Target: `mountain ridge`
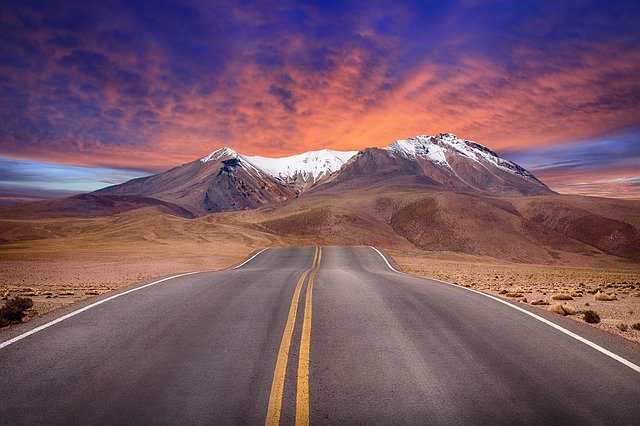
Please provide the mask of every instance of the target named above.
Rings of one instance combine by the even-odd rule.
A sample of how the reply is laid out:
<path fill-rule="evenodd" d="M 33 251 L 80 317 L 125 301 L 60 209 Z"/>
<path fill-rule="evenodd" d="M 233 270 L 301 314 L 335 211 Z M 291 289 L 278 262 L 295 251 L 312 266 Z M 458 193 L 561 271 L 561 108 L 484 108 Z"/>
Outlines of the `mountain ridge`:
<path fill-rule="evenodd" d="M 156 175 L 140 178 L 96 191 L 96 194 L 135 195 L 155 198 L 184 207 L 198 215 L 217 212 L 249 209 L 297 197 L 306 193 L 327 189 L 338 190 L 342 187 L 370 186 L 383 179 L 389 184 L 494 195 L 539 195 L 554 193 L 530 172 L 515 163 L 501 158 L 494 152 L 480 144 L 459 138 L 451 133 L 441 133 L 434 136 L 423 135 L 395 141 L 384 148 L 369 148 L 359 151 L 316 150 L 281 158 L 273 158 L 245 155 L 227 147 L 220 148 L 201 158 Z"/>
<path fill-rule="evenodd" d="M 400 139 L 384 148 L 369 148 L 356 152 L 347 152 L 327 163 L 325 156 L 335 155 L 335 151 L 315 151 L 292 157 L 268 171 L 230 148 L 222 148 L 196 160 L 155 175 L 136 179 L 80 197 L 19 205 L 0 210 L 1 240 L 12 241 L 50 235 L 51 219 L 63 218 L 80 219 L 79 226 L 91 217 L 98 223 L 122 216 L 132 219 L 133 226 L 145 226 L 145 218 L 160 215 L 189 229 L 197 223 L 225 223 L 238 239 L 257 231 L 268 241 L 281 241 L 293 244 L 369 245 L 406 250 L 412 249 L 489 256 L 519 262 L 556 262 L 557 258 L 585 258 L 612 256 L 621 261 L 640 261 L 640 202 L 556 194 L 524 168 L 498 156 L 486 147 L 448 134 Z"/>

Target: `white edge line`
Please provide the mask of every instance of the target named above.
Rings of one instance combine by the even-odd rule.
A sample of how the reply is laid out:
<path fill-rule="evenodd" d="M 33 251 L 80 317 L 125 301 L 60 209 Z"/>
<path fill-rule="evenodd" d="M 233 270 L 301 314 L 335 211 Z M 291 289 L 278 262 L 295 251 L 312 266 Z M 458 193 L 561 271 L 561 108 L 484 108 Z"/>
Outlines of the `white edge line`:
<path fill-rule="evenodd" d="M 65 320 L 104 303 L 142 289 L 158 284 L 165 281 L 184 276 L 195 274 L 200 272 L 189 272 L 168 277 L 122 292 L 101 300 L 89 305 L 67 314 L 15 337 L 0 344 L 0 350 L 29 336 L 52 326 Z"/>
<path fill-rule="evenodd" d="M 263 248 L 252 256 L 240 264 L 230 269 L 234 270 L 239 268 L 247 263 L 266 250 L 267 250 L 267 248 Z"/>
<path fill-rule="evenodd" d="M 392 266 L 387 259 L 376 247 L 370 246 L 370 247 L 378 253 L 383 259 L 389 268 L 393 271 L 397 273 L 401 273 L 401 272 L 392 267 Z"/>
<path fill-rule="evenodd" d="M 595 349 L 603 354 L 640 373 L 640 367 L 632 362 L 610 351 L 587 339 L 572 332 L 553 322 L 535 314 L 527 310 L 512 304 L 495 296 L 473 289 L 432 278 L 425 278 L 427 279 L 470 291 L 494 300 L 508 306 L 534 318 L 543 323 L 554 328 L 567 335 Z M 392 267 L 384 255 L 375 247 L 371 247 L 382 257 L 389 268 L 393 271 L 400 274 L 409 275 L 396 270 Z"/>
<path fill-rule="evenodd" d="M 52 326 L 85 311 L 104 303 L 122 296 L 160 283 L 172 279 L 184 276 L 195 274 L 200 272 L 189 272 L 168 277 L 122 292 L 101 300 L 77 310 L 69 313 L 47 323 L 37 327 L 13 338 L 4 342 L 0 343 L 0 350 L 29 336 Z M 239 265 L 231 269 L 236 269 L 245 264 L 267 249 L 264 248 Z"/>

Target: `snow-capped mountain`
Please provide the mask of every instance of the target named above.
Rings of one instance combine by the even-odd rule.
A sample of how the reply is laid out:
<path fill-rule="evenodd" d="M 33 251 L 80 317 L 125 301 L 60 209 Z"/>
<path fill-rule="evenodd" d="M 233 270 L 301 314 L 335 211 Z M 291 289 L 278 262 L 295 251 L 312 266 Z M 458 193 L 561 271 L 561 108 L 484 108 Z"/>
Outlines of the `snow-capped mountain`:
<path fill-rule="evenodd" d="M 548 194 L 552 192 L 529 172 L 516 164 L 502 158 L 482 145 L 457 138 L 453 134 L 443 133 L 435 136 L 420 136 L 396 141 L 383 149 L 371 148 L 358 152 L 353 151 L 345 152 L 329 150 L 321 150 L 280 158 L 243 155 L 229 148 L 221 148 L 199 159 L 159 174 L 133 180 L 97 191 L 98 195 L 133 195 L 154 198 L 181 206 L 198 215 L 221 211 L 249 209 L 290 199 L 309 192 L 355 190 L 378 186 L 384 186 L 398 190 L 405 187 L 445 190 L 488 195 L 531 195 Z"/>
<path fill-rule="evenodd" d="M 514 173 L 530 179 L 537 180 L 530 172 L 518 165 L 508 160 L 500 158 L 496 153 L 481 145 L 472 141 L 461 139 L 450 133 L 441 133 L 435 136 L 421 135 L 411 138 L 398 140 L 385 148 L 388 151 L 411 158 L 421 157 L 450 168 L 451 166 L 447 160 L 447 155 L 460 155 L 480 163 L 489 163 L 508 172 Z"/>
<path fill-rule="evenodd" d="M 517 164 L 499 157 L 496 153 L 481 145 L 471 141 L 460 139 L 449 133 L 442 133 L 435 136 L 422 135 L 411 138 L 398 140 L 383 149 L 373 148 L 365 149 L 357 154 L 337 173 L 327 180 L 318 191 L 336 186 L 349 188 L 367 186 L 398 186 L 425 187 L 437 189 L 446 189 L 486 195 L 537 195 L 553 193 L 531 173 Z"/>
<path fill-rule="evenodd" d="M 301 192 L 306 190 L 323 178 L 340 169 L 358 151 L 350 151 L 346 152 L 326 149 L 304 153 L 287 157 L 275 158 L 242 155 L 229 148 L 222 148 L 200 159 L 201 162 L 217 161 L 224 156 L 230 156 L 240 159 L 247 167 L 252 168 L 260 173 L 264 173 L 289 185 Z"/>
<path fill-rule="evenodd" d="M 109 187 L 96 191 L 97 195 L 137 195 L 154 198 L 182 206 L 197 215 L 202 215 L 213 212 L 249 209 L 286 200 L 296 195 L 295 190 L 278 179 L 252 165 L 236 152 L 228 148 L 215 151 L 203 158 L 155 175 L 131 180 L 122 184 Z"/>
<path fill-rule="evenodd" d="M 347 152 L 324 149 L 323 150 L 313 151 L 287 157 L 279 158 L 270 158 L 258 156 L 244 156 L 248 161 L 260 169 L 266 171 L 272 176 L 281 179 L 286 183 L 296 185 L 301 191 L 305 191 L 318 181 L 334 172 L 338 171 L 345 163 L 357 153 L 357 151 L 347 151 Z"/>

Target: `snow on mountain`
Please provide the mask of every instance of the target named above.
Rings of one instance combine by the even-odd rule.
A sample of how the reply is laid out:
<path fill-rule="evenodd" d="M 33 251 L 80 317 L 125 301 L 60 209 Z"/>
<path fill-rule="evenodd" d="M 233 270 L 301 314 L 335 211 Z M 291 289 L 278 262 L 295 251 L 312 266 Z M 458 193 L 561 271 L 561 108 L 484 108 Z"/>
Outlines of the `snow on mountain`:
<path fill-rule="evenodd" d="M 358 152 L 350 151 L 346 152 L 324 149 L 323 150 L 306 152 L 301 154 L 279 158 L 270 158 L 258 156 L 242 156 L 250 163 L 274 177 L 279 178 L 288 183 L 299 180 L 314 183 L 323 177 L 338 170 L 352 157 Z"/>
<path fill-rule="evenodd" d="M 237 158 L 248 169 L 266 174 L 288 184 L 294 184 L 301 189 L 306 189 L 322 178 L 340 169 L 358 151 L 349 151 L 345 152 L 326 149 L 307 152 L 287 157 L 275 158 L 242 155 L 231 149 L 226 147 L 217 150 L 200 159 L 201 162 L 216 162 L 225 159 Z"/>
<path fill-rule="evenodd" d="M 207 162 L 220 160 L 222 157 L 238 158 L 239 154 L 231 148 L 225 147 L 212 152 L 206 156 L 200 158 L 200 161 L 205 163 Z"/>
<path fill-rule="evenodd" d="M 384 149 L 393 153 L 401 155 L 409 158 L 419 157 L 428 159 L 436 163 L 450 167 L 445 154 L 449 153 L 461 155 L 480 163 L 488 162 L 501 169 L 528 178 L 536 179 L 530 172 L 518 165 L 508 160 L 502 159 L 494 152 L 480 144 L 467 140 L 461 139 L 450 133 L 441 133 L 435 136 L 421 135 L 412 138 L 397 140 Z"/>

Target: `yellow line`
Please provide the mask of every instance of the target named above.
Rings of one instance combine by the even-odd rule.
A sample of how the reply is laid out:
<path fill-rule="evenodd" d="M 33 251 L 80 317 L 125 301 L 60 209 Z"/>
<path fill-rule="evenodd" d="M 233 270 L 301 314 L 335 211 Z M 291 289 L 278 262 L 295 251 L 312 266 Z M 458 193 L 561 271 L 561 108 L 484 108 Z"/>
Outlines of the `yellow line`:
<path fill-rule="evenodd" d="M 310 354 L 311 327 L 312 321 L 312 292 L 316 274 L 317 274 L 321 258 L 321 248 L 319 248 L 317 260 L 315 268 L 310 276 L 306 292 L 304 314 L 299 355 L 299 361 L 297 377 L 296 414 L 296 425 L 308 425 L 310 420 L 309 401 L 309 376 Z"/>
<path fill-rule="evenodd" d="M 318 260 L 319 255 L 320 257 L 320 247 L 318 246 L 316 246 L 316 253 L 313 257 L 313 264 L 311 267 L 313 270 L 317 266 Z"/>
<path fill-rule="evenodd" d="M 265 421 L 265 425 L 278 425 L 280 419 L 286 372 L 291 343 L 297 312 L 299 298 L 301 289 L 309 270 L 305 270 L 297 282 L 292 299 L 277 358 L 276 363 L 269 400 L 267 415 Z M 314 258 L 314 267 L 318 258 L 318 252 L 319 248 L 317 246 Z"/>

